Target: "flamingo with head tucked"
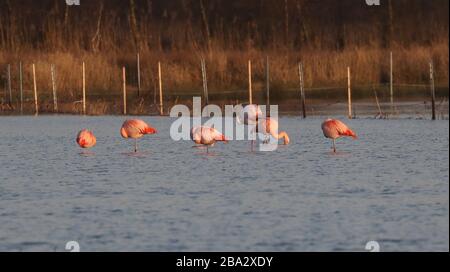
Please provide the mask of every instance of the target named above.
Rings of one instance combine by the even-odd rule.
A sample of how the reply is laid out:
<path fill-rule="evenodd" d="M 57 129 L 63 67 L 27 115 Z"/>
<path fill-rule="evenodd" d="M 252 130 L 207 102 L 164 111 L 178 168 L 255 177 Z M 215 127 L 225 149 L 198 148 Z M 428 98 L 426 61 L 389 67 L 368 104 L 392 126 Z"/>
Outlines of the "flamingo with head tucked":
<path fill-rule="evenodd" d="M 261 132 L 263 134 L 267 136 L 271 136 L 278 140 L 283 139 L 283 143 L 284 145 L 288 145 L 290 143 L 290 139 L 288 134 L 284 131 L 278 132 L 279 125 L 277 120 L 273 118 L 269 117 L 259 121 L 259 123 L 257 127 L 257 132 Z"/>
<path fill-rule="evenodd" d="M 197 126 L 199 127 L 194 127 L 191 131 L 190 136 L 192 141 L 199 145 L 203 145 L 207 147 L 207 153 L 209 150 L 209 146 L 214 146 L 216 142 L 223 142 L 227 143 L 228 142 L 225 136 L 217 130 L 215 128 L 204 126 Z"/>
<path fill-rule="evenodd" d="M 85 148 L 85 149 L 93 147 L 96 145 L 96 138 L 92 131 L 85 129 L 79 132 L 77 136 L 76 141 L 81 148 Z"/>
<path fill-rule="evenodd" d="M 322 129 L 325 137 L 328 138 L 332 139 L 333 143 L 333 150 L 335 154 L 336 152 L 336 139 L 337 139 L 341 137 L 352 137 L 353 139 L 357 139 L 357 137 L 356 133 L 351 130 L 347 125 L 340 121 L 335 119 L 327 119 L 322 125 Z"/>
<path fill-rule="evenodd" d="M 121 131 L 121 136 L 124 138 L 130 138 L 135 139 L 135 152 L 137 152 L 137 140 L 147 134 L 157 134 L 157 129 L 153 128 L 143 121 L 141 120 L 136 119 L 132 120 L 127 120 L 123 123 L 120 133 Z"/>

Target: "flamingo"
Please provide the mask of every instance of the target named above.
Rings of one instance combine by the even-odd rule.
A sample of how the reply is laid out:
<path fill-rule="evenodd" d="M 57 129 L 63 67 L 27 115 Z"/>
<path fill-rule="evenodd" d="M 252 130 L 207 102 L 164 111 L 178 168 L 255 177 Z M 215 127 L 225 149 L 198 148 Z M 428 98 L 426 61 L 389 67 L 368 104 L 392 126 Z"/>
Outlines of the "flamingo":
<path fill-rule="evenodd" d="M 335 119 L 327 119 L 322 125 L 322 129 L 325 137 L 333 140 L 333 150 L 335 154 L 336 152 L 336 139 L 347 136 L 357 140 L 357 136 L 347 125 L 340 121 Z"/>
<path fill-rule="evenodd" d="M 153 128 L 143 121 L 141 120 L 136 119 L 132 120 L 127 120 L 123 123 L 120 133 L 121 131 L 121 136 L 124 138 L 130 138 L 135 139 L 135 152 L 137 152 L 137 140 L 147 134 L 156 134 L 157 130 Z"/>
<path fill-rule="evenodd" d="M 86 129 L 84 129 L 80 131 L 77 136 L 76 141 L 81 148 L 90 148 L 95 146 L 96 144 L 96 138 L 94 134 L 90 131 Z"/>
<path fill-rule="evenodd" d="M 250 104 L 246 106 L 245 105 L 244 109 L 237 114 L 237 122 L 241 124 L 248 125 L 257 125 L 259 121 L 260 120 L 264 118 L 264 116 L 259 106 L 255 104 Z M 254 141 L 252 138 L 251 143 L 251 148 L 253 152 Z"/>
<path fill-rule="evenodd" d="M 243 110 L 238 113 L 237 117 L 237 121 L 242 124 L 242 123 L 246 125 L 255 125 L 259 122 L 257 121 L 264 118 L 264 117 L 260 107 L 259 106 L 254 104 L 250 104 L 250 105 L 245 106 Z"/>
<path fill-rule="evenodd" d="M 199 126 L 193 128 L 190 135 L 192 141 L 199 145 L 203 145 L 207 147 L 207 151 L 208 153 L 208 148 L 209 146 L 213 146 L 217 142 L 223 142 L 227 143 L 228 142 L 225 136 L 217 130 L 214 128 L 203 126 Z"/>
<path fill-rule="evenodd" d="M 290 139 L 288 135 L 285 131 L 282 131 L 278 133 L 278 129 L 279 127 L 278 122 L 276 119 L 268 117 L 268 118 L 260 120 L 257 128 L 257 132 L 260 132 L 267 136 L 271 135 L 273 137 L 278 140 L 283 139 L 283 143 L 284 145 L 288 145 L 290 143 Z"/>

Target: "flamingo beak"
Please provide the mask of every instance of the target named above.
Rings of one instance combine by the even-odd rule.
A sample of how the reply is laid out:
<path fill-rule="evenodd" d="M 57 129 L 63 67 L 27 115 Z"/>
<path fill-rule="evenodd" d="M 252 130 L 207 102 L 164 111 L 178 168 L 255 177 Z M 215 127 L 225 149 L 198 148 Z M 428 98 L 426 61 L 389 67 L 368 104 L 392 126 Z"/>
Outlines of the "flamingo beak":
<path fill-rule="evenodd" d="M 224 137 L 223 135 L 221 140 L 226 144 L 228 143 L 228 139 L 226 139 L 225 135 Z"/>

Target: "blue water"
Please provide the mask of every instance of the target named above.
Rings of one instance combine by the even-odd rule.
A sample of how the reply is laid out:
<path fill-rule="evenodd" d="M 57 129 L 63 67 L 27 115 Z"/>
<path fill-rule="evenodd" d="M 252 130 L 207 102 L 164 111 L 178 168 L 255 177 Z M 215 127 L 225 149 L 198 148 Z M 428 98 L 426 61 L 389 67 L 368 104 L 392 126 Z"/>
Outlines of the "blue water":
<path fill-rule="evenodd" d="M 418 120 L 345 120 L 360 136 L 359 140 L 343 139 L 338 141 L 338 155 L 330 153 L 331 143 L 323 137 L 320 127 L 322 119 L 316 118 L 304 120 L 288 117 L 280 119 L 281 127 L 291 135 L 291 144 L 274 152 L 250 152 L 249 143 L 240 141 L 216 145 L 208 155 L 202 150 L 192 148 L 192 142 L 174 142 L 168 137 L 172 118 L 142 118 L 160 131 L 158 135 L 145 137 L 139 142 L 140 153 L 132 155 L 133 142 L 122 139 L 118 131 L 124 119 L 120 117 L 82 117 L 56 116 L 52 117 L 0 117 L 0 251 L 65 251 L 66 242 L 74 240 L 79 243 L 82 251 L 365 251 L 366 242 L 376 240 L 383 251 L 449 251 L 449 122 Z M 88 152 L 80 150 L 75 143 L 76 133 L 83 128 L 91 128 L 98 137 L 97 146 Z"/>

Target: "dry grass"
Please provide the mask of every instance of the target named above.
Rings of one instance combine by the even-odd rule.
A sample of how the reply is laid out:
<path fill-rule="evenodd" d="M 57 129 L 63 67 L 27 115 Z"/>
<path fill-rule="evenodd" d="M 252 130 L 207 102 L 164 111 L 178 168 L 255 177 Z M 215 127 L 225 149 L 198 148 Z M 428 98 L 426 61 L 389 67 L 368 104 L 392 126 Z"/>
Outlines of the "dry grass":
<path fill-rule="evenodd" d="M 122 54 L 110 53 L 97 54 L 86 52 L 75 55 L 69 52 L 43 53 L 39 51 L 31 51 L 20 56 L 0 51 L 0 66 L 3 70 L 9 62 L 12 66 L 12 80 L 14 99 L 18 100 L 18 61 L 24 62 L 24 84 L 26 100 L 32 99 L 32 81 L 31 64 L 35 62 L 37 69 L 37 81 L 40 104 L 43 111 L 52 111 L 52 95 L 50 65 L 55 64 L 57 71 L 57 87 L 60 112 L 71 113 L 78 113 L 82 110 L 80 103 L 73 103 L 82 99 L 81 87 L 82 81 L 81 73 L 82 61 L 86 62 L 88 99 L 88 114 L 121 113 L 121 98 L 122 92 L 121 66 L 127 67 L 127 73 L 130 102 L 133 106 L 132 114 L 146 113 L 154 101 L 157 88 L 157 62 L 162 61 L 163 83 L 166 95 L 193 94 L 200 93 L 201 87 L 200 58 L 202 54 L 184 51 L 152 52 L 142 52 L 142 98 L 137 98 L 136 56 L 128 51 Z M 283 50 L 279 51 L 233 50 L 213 49 L 212 55 L 206 54 L 209 85 L 212 93 L 233 90 L 245 90 L 247 86 L 247 60 L 253 60 L 253 79 L 255 92 L 263 90 L 265 79 L 265 57 L 269 55 L 271 67 L 271 79 L 272 89 L 277 90 L 296 88 L 298 84 L 297 64 L 300 59 L 304 62 L 306 87 L 346 86 L 346 66 L 352 67 L 353 85 L 366 85 L 387 83 L 389 79 L 389 50 L 366 47 L 349 48 L 341 51 L 306 49 L 300 52 Z M 429 76 L 428 64 L 431 59 L 435 63 L 437 85 L 448 87 L 449 77 L 449 53 L 448 40 L 428 46 L 393 47 L 395 83 L 420 84 L 428 84 Z M 6 92 L 2 97 L 4 103 L 7 99 Z M 1 84 L 5 84 L 4 76 Z"/>

